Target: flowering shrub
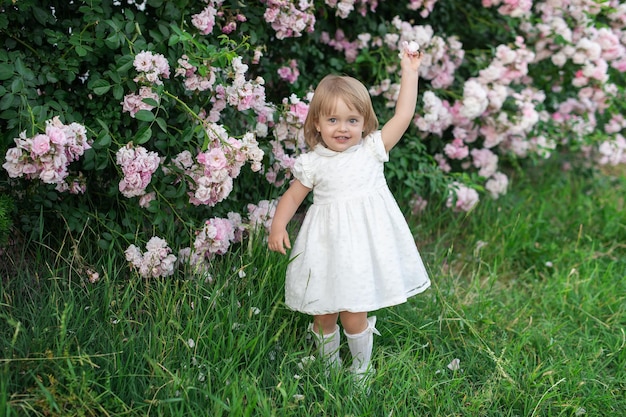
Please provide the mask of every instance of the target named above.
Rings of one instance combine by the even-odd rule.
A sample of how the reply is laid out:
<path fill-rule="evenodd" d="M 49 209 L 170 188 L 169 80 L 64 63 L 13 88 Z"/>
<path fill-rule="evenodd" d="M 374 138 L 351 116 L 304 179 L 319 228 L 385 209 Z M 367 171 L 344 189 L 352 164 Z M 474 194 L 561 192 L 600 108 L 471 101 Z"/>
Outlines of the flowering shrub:
<path fill-rule="evenodd" d="M 186 0 L 155 0 L 115 3 L 96 0 L 51 6 L 24 1 L 0 6 L 0 29 L 5 40 L 0 55 L 0 150 L 5 156 L 0 186 L 34 215 L 64 213 L 70 229 L 82 230 L 87 218 L 95 218 L 101 231 L 98 244 L 105 250 L 126 251 L 129 263 L 142 276 L 169 276 L 175 265 L 189 265 L 196 273 L 206 273 L 213 258 L 225 253 L 249 233 L 269 227 L 277 197 L 290 180 L 294 159 L 306 149 L 302 129 L 314 85 L 329 72 L 345 73 L 361 79 L 368 87 L 381 122 L 391 117 L 399 86 L 398 51 L 405 46 L 424 52 L 418 107 L 411 128 L 394 151 L 386 171 L 391 186 L 416 212 L 426 207 L 430 198 L 442 199 L 451 210 L 469 212 L 483 197 L 500 198 L 508 189 L 507 161 L 548 158 L 562 150 L 575 151 L 588 165 L 626 163 L 624 91 L 626 66 L 626 6 L 617 2 L 484 0 L 480 3 L 423 1 L 381 2 L 374 0 L 266 0 L 246 4 L 233 0 L 207 0 L 190 5 Z M 133 242 L 150 239 L 159 256 L 142 254 Z"/>

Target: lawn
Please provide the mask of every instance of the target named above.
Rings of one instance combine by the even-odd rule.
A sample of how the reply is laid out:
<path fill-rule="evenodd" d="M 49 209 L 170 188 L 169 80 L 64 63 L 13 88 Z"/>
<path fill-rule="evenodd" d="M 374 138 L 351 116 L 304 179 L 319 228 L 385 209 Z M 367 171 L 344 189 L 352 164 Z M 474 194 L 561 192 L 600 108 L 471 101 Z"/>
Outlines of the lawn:
<path fill-rule="evenodd" d="M 216 261 L 211 275 L 188 280 L 183 277 L 147 281 L 131 275 L 122 258 L 100 252 L 88 225 L 81 236 L 66 235 L 59 246 L 53 248 L 33 242 L 3 255 L 4 271 L 0 291 L 0 414 L 7 416 L 123 415 L 188 416 L 616 416 L 626 415 L 626 176 L 619 172 L 598 173 L 582 168 L 562 172 L 557 162 L 511 174 L 511 192 L 498 200 L 485 199 L 469 214 L 453 213 L 432 202 L 424 213 L 408 218 L 434 285 L 405 304 L 374 312 L 381 335 L 375 339 L 374 363 L 377 371 L 368 393 L 354 385 L 347 371 L 325 372 L 305 331 L 310 318 L 287 310 L 282 302 L 286 258 L 266 250 L 262 236 L 254 236 L 235 252 Z M 82 263 L 97 265 L 102 278 L 93 284 L 78 272 Z M 350 356 L 344 341 L 342 352 L 346 363 Z"/>

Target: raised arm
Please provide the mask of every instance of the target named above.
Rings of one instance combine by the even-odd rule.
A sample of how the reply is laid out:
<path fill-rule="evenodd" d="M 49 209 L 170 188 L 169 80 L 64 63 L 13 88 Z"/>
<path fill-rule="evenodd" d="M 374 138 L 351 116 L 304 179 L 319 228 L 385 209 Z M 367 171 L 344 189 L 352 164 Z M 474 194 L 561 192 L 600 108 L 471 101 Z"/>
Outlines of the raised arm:
<path fill-rule="evenodd" d="M 290 240 L 287 230 L 287 225 L 294 215 L 298 208 L 311 190 L 310 188 L 306 187 L 298 180 L 294 180 L 287 191 L 283 195 L 280 199 L 273 218 L 270 230 L 270 234 L 268 240 L 268 246 L 270 250 L 286 254 L 286 248 L 291 248 Z"/>
<path fill-rule="evenodd" d="M 414 117 L 417 100 L 418 90 L 418 72 L 423 56 L 422 52 L 412 55 L 404 51 L 401 58 L 401 77 L 399 93 L 394 115 L 382 128 L 382 138 L 385 148 L 388 152 L 396 145 L 409 126 Z"/>

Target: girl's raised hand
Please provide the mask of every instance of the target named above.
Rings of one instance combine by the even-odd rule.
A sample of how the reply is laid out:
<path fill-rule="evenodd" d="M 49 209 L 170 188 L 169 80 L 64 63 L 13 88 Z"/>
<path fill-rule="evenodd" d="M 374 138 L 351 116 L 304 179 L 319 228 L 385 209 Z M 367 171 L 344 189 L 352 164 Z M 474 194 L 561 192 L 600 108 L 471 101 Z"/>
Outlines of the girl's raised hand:
<path fill-rule="evenodd" d="M 404 41 L 400 46 L 401 50 L 400 54 L 402 70 L 418 71 L 423 57 L 423 53 L 419 50 L 419 46 L 416 42 L 412 41 L 411 42 Z"/>

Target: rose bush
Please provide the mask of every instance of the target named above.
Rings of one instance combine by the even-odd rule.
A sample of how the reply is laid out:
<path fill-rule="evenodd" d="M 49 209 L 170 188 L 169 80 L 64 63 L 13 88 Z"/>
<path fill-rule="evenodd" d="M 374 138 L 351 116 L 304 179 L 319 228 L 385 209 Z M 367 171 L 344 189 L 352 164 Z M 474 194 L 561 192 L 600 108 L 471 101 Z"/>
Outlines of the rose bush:
<path fill-rule="evenodd" d="M 301 130 L 313 86 L 329 71 L 355 76 L 368 85 L 381 122 L 391 117 L 398 89 L 398 51 L 402 45 L 417 45 L 426 54 L 421 70 L 421 92 L 414 123 L 392 155 L 387 171 L 390 186 L 402 198 L 415 203 L 414 211 L 424 208 L 429 198 L 437 198 L 453 210 L 470 211 L 482 197 L 497 198 L 507 191 L 506 165 L 508 161 L 545 158 L 567 149 L 589 165 L 626 163 L 624 96 L 626 61 L 626 6 L 614 0 L 597 3 L 585 0 L 448 2 L 426 1 L 380 2 L 373 0 L 266 0 L 250 3 L 227 0 L 78 1 L 60 4 L 52 1 L 20 0 L 2 3 L 0 17 L 3 47 L 0 51 L 0 150 L 5 157 L 0 185 L 23 208 L 18 224 L 27 233 L 42 224 L 48 229 L 59 216 L 74 231 L 84 230 L 90 220 L 103 250 L 132 253 L 132 266 L 143 275 L 169 275 L 175 261 L 205 272 L 211 259 L 251 232 L 267 226 L 278 195 L 290 179 L 294 159 L 305 147 Z M 141 266 L 138 244 L 153 239 L 166 249 L 167 270 L 157 273 Z"/>

